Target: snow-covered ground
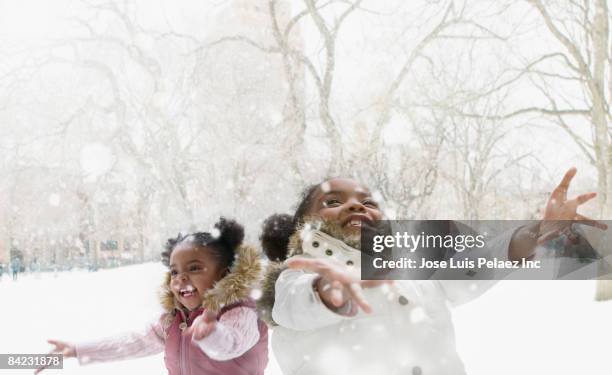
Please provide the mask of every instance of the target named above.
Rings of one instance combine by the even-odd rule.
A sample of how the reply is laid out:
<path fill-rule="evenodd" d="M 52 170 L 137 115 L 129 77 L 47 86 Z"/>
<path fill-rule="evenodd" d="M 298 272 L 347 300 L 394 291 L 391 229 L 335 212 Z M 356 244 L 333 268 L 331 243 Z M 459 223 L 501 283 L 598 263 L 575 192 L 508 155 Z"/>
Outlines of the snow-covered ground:
<path fill-rule="evenodd" d="M 610 374 L 612 370 L 609 344 L 612 337 L 612 302 L 593 302 L 595 283 L 591 281 L 563 281 L 549 282 L 506 281 L 500 283 L 477 300 L 456 309 L 454 314 L 459 351 L 470 375 L 561 374 Z M 50 338 L 77 341 L 106 336 L 142 326 L 145 321 L 155 318 L 160 312 L 157 302 L 157 286 L 162 280 L 163 266 L 150 263 L 91 273 L 80 271 L 54 274 L 24 275 L 15 283 L 5 274 L 0 283 L 0 353 L 44 353 L 50 349 L 45 339 Z M 62 374 L 166 374 L 162 354 L 149 358 L 81 367 L 72 359 L 65 362 Z M 272 357 L 266 374 L 281 374 L 275 361 Z M 0 370 L 0 374 L 15 374 L 15 370 Z M 30 373 L 25 370 L 16 373 Z"/>

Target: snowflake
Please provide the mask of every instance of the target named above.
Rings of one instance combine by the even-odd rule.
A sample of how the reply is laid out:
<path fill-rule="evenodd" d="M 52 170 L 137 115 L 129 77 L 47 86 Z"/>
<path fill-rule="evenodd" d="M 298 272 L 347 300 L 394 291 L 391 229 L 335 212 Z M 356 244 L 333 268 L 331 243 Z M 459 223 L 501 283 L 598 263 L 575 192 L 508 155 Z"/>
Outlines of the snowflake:
<path fill-rule="evenodd" d="M 261 297 L 263 293 L 262 293 L 261 289 L 253 289 L 250 294 L 250 297 L 254 299 L 255 300 L 259 300 Z"/>
<path fill-rule="evenodd" d="M 425 320 L 427 316 L 424 309 L 421 307 L 415 307 L 410 314 L 410 322 L 414 324 L 419 323 Z"/>
<path fill-rule="evenodd" d="M 322 183 L 321 182 L 320 187 L 322 192 L 324 193 L 328 193 L 331 189 L 330 185 L 328 181 L 326 181 Z"/>

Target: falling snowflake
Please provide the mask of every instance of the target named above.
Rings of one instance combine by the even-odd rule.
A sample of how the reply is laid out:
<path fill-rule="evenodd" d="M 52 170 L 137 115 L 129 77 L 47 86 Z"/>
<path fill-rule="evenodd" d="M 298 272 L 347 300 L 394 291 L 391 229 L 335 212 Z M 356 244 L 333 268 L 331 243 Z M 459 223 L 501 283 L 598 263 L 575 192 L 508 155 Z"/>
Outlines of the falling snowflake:
<path fill-rule="evenodd" d="M 328 181 L 326 181 L 322 183 L 321 182 L 320 187 L 322 192 L 325 193 L 327 193 L 332 190 L 331 189 L 330 185 Z"/>
<path fill-rule="evenodd" d="M 421 307 L 416 307 L 411 311 L 410 315 L 410 319 L 411 323 L 416 324 L 421 322 L 425 320 L 427 316 L 424 309 Z"/>
<path fill-rule="evenodd" d="M 259 300 L 261 297 L 263 293 L 262 293 L 261 289 L 256 289 L 258 288 L 254 289 L 253 289 L 250 294 L 250 297 L 255 300 Z"/>
<path fill-rule="evenodd" d="M 380 202 L 384 201 L 383 200 L 383 197 L 379 190 L 377 190 L 372 193 L 372 197 L 375 201 Z"/>

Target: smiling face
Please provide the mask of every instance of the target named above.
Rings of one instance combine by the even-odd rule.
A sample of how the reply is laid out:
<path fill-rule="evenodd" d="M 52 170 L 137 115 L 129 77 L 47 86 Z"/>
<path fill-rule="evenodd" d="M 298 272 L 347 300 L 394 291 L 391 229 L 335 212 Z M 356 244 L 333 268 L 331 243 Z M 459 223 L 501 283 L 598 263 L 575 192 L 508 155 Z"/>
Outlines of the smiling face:
<path fill-rule="evenodd" d="M 312 198 L 312 202 L 306 214 L 325 218 L 333 221 L 339 224 L 347 235 L 359 235 L 361 230 L 362 223 L 370 223 L 376 220 L 382 220 L 384 215 L 380 209 L 378 203 L 373 199 L 369 190 L 354 180 L 343 178 L 335 178 L 322 183 L 314 193 Z"/>
<path fill-rule="evenodd" d="M 178 244 L 173 250 L 170 256 L 170 276 L 171 274 L 170 288 L 176 300 L 188 309 L 193 310 L 201 306 L 204 294 L 208 289 L 212 288 L 215 282 L 222 278 L 225 271 L 218 266 L 218 261 L 207 247 L 200 247 L 188 241 L 185 241 Z"/>

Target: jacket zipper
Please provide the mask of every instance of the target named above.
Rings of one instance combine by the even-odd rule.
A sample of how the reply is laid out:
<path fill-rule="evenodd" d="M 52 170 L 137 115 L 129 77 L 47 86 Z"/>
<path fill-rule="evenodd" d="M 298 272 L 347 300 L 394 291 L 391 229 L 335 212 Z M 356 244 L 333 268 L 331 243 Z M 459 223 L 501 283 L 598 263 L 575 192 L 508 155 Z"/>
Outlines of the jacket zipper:
<path fill-rule="evenodd" d="M 186 358 L 185 341 L 185 337 L 183 334 L 184 329 L 181 329 L 180 336 L 179 357 L 180 357 L 179 364 L 179 369 L 180 375 L 183 375 L 187 372 L 183 370 L 186 366 Z M 182 311 L 180 311 L 182 318 L 182 319 L 186 326 L 185 329 L 189 326 L 188 323 L 188 319 Z"/>
<path fill-rule="evenodd" d="M 189 374 L 189 369 L 187 365 L 187 360 L 186 358 L 187 354 L 185 349 L 185 345 L 186 337 L 181 337 L 181 360 L 180 365 L 181 371 L 181 375 L 185 374 Z M 186 371 L 182 370 L 186 369 Z"/>
<path fill-rule="evenodd" d="M 191 375 L 191 368 L 188 364 L 188 360 L 187 358 L 188 354 L 188 350 L 185 349 L 187 345 L 186 341 L 192 337 L 190 336 L 183 336 L 183 330 L 190 326 L 190 322 L 192 318 L 192 311 L 186 314 L 181 310 L 179 310 L 183 321 L 179 327 L 184 324 L 184 329 L 181 329 L 180 335 L 181 333 L 179 352 L 179 358 L 180 356 L 179 365 L 180 375 Z"/>

